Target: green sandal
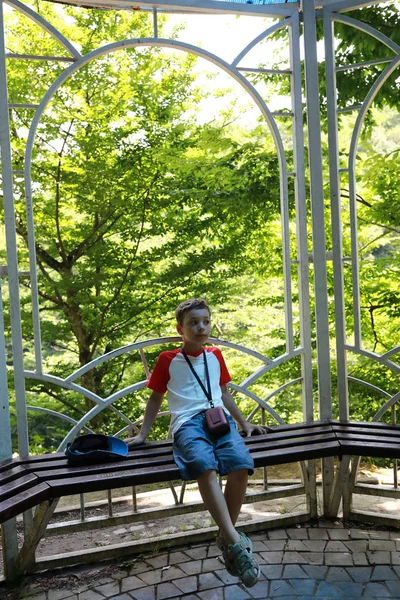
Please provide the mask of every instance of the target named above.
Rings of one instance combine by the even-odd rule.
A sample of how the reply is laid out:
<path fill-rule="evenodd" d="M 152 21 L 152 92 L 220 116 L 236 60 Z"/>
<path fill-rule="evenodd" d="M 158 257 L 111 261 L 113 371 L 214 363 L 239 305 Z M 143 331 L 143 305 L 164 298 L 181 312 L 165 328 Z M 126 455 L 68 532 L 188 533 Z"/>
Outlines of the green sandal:
<path fill-rule="evenodd" d="M 228 560 L 235 565 L 234 566 L 242 583 L 247 587 L 252 587 L 258 582 L 260 573 L 260 567 L 257 562 L 253 557 L 246 549 L 242 547 L 241 542 L 235 543 L 237 544 L 229 545 L 227 550 Z"/>
<path fill-rule="evenodd" d="M 235 565 L 234 561 L 230 560 L 228 556 L 228 547 L 225 543 L 221 535 L 219 534 L 216 540 L 217 547 L 221 550 L 225 567 L 229 574 L 236 577 L 240 576 L 239 572 Z M 248 552 L 252 559 L 252 543 L 250 539 L 243 532 L 239 531 L 240 539 L 237 543 L 239 545 Z"/>

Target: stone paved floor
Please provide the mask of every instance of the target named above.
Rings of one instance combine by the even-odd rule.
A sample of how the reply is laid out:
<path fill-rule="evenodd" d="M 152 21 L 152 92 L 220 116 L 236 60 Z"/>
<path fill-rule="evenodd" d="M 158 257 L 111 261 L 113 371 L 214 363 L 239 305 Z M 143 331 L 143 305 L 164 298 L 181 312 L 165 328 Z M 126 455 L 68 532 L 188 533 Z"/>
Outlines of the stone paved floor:
<path fill-rule="evenodd" d="M 0 585 L 0 598 L 39 600 L 160 600 L 168 599 L 239 600 L 254 598 L 286 600 L 293 599 L 299 600 L 343 598 L 350 600 L 358 598 L 400 599 L 400 532 L 347 527 L 339 523 L 320 522 L 317 526 L 304 526 L 287 529 L 272 530 L 250 535 L 253 541 L 253 550 L 261 566 L 261 579 L 253 588 L 247 589 L 225 571 L 215 543 L 206 543 L 163 551 L 156 555 L 134 557 L 122 564 L 100 565 L 54 572 L 27 578 L 17 591 Z"/>

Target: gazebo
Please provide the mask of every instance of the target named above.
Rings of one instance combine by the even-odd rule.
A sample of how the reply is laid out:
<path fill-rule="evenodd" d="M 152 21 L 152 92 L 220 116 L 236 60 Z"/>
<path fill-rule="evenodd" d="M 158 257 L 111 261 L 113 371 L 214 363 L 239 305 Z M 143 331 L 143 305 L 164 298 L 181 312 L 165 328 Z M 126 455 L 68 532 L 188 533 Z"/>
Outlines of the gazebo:
<path fill-rule="evenodd" d="M 39 13 L 19 0 L 2 0 L 0 11 L 0 132 L 4 213 L 8 265 L 0 267 L 1 282 L 8 287 L 12 338 L 12 357 L 18 433 L 18 451 L 21 456 L 29 456 L 28 411 L 25 389 L 25 379 L 47 382 L 81 394 L 94 404 L 80 421 L 66 415 L 57 415 L 68 423 L 68 432 L 60 445 L 59 451 L 80 431 L 89 429 L 90 420 L 125 395 L 145 387 L 145 382 L 138 382 L 105 398 L 99 397 L 79 382 L 81 376 L 111 359 L 133 351 L 140 351 L 146 376 L 148 369 L 144 353 L 145 348 L 175 340 L 171 338 L 146 341 L 122 347 L 100 356 L 63 379 L 44 369 L 42 359 L 41 322 L 34 220 L 34 185 L 31 174 L 33 150 L 41 119 L 56 93 L 71 76 L 97 58 L 119 50 L 158 47 L 194 54 L 214 65 L 238 83 L 248 95 L 267 123 L 274 142 L 279 164 L 281 221 L 286 349 L 278 358 L 271 359 L 226 341 L 217 341 L 260 360 L 262 365 L 235 389 L 257 402 L 279 422 L 284 421 L 268 403 L 269 399 L 281 391 L 282 387 L 266 398 L 256 397 L 249 388 L 266 372 L 296 357 L 301 356 L 301 378 L 286 382 L 284 386 L 301 385 L 303 405 L 303 421 L 315 421 L 311 340 L 314 333 L 317 343 L 316 353 L 319 419 L 332 419 L 331 364 L 336 360 L 339 418 L 344 421 L 349 419 L 349 381 L 355 381 L 382 396 L 382 406 L 373 419 L 379 421 L 389 410 L 395 419 L 395 407 L 400 398 L 400 393 L 393 395 L 367 381 L 348 377 L 348 359 L 354 354 L 368 358 L 399 374 L 400 366 L 396 360 L 400 347 L 394 347 L 380 355 L 364 348 L 361 322 L 356 172 L 357 150 L 365 118 L 379 91 L 400 64 L 400 47 L 388 37 L 368 24 L 347 15 L 348 11 L 379 2 L 372 0 L 304 0 L 300 2 L 233 2 L 222 0 L 75 0 L 58 2 L 89 9 L 149 11 L 153 17 L 153 35 L 146 38 L 118 40 L 84 55 Z M 169 13 L 186 13 L 207 15 L 232 14 L 273 19 L 272 23 L 244 47 L 238 47 L 236 57 L 230 62 L 200 47 L 173 39 L 158 37 L 158 16 Z M 65 66 L 38 104 L 9 102 L 6 63 L 15 59 L 57 62 Z M 66 56 L 43 56 L 19 55 L 6 52 L 3 5 L 22 13 L 54 38 L 65 50 Z M 358 30 L 378 41 L 388 54 L 367 63 L 336 65 L 334 28 L 336 23 Z M 325 224 L 321 120 L 320 113 L 317 20 L 322 21 L 325 58 L 332 251 L 327 252 Z M 362 69 L 372 64 L 385 64 L 382 72 L 372 85 L 362 104 L 337 110 L 336 73 L 340 70 Z M 288 112 L 272 111 L 247 75 L 265 71 L 290 79 L 291 107 Z M 12 457 L 9 399 L 7 386 L 6 349 L 2 307 L 0 303 L 0 402 L 2 418 L 0 422 L 0 461 Z M 290 69 L 263 69 L 248 60 L 253 49 L 279 31 L 286 32 Z M 20 272 L 15 221 L 14 185 L 15 177 L 24 177 L 30 271 Z M 31 115 L 22 171 L 14 170 L 11 152 L 9 110 L 29 110 Z M 28 370 L 25 365 L 20 302 L 20 277 L 29 277 L 30 281 L 35 367 Z M 338 132 L 339 112 L 354 112 L 356 116 L 345 168 L 339 157 Z M 331 498 L 335 474 L 334 459 L 323 459 L 323 513 L 329 517 L 332 510 Z M 341 188 L 344 184 L 349 190 L 350 238 L 351 256 L 344 256 L 341 208 Z M 11 519 L 2 528 L 5 563 L 10 565 L 17 552 L 16 521 Z M 297 265 L 301 342 L 296 341 L 293 328 L 292 263 Z M 327 282 L 327 261 L 332 261 L 334 276 L 334 313 L 335 347 L 333 360 Z M 292 261 L 290 248 L 289 183 L 294 182 L 296 210 L 295 232 L 297 247 L 296 261 Z M 278 121 L 280 117 L 291 120 L 294 170 L 290 171 Z M 351 314 L 345 314 L 344 289 L 345 262 L 351 266 L 353 309 Z M 368 489 L 368 493 L 397 497 L 397 472 L 394 489 Z M 308 249 L 307 201 L 311 209 L 312 254 Z M 343 508 L 344 515 L 356 519 L 366 517 L 352 510 L 350 498 Z M 315 304 L 315 332 L 311 331 L 310 298 L 312 292 Z M 308 499 L 310 518 L 318 515 L 316 497 Z M 306 157 L 303 124 L 304 101 L 307 120 L 307 153 Z M 355 458 L 351 470 L 351 482 L 355 486 L 358 462 Z M 123 434 L 133 423 L 122 414 L 126 426 L 115 435 Z M 32 516 L 28 512 L 24 516 L 25 527 L 29 527 Z M 304 100 L 301 66 L 304 55 Z M 310 287 L 310 263 L 313 269 L 313 285 Z"/>

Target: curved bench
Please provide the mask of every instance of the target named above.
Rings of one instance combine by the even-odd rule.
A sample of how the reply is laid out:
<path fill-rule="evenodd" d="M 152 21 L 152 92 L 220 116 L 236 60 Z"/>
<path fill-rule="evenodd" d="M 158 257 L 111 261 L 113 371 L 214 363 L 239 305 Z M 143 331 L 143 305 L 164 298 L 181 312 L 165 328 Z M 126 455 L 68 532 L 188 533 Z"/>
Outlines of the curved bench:
<path fill-rule="evenodd" d="M 179 471 L 173 459 L 171 440 L 146 443 L 131 450 L 126 458 L 99 464 L 71 466 L 63 453 L 48 454 L 4 461 L 0 465 L 0 524 L 35 506 L 40 505 L 35 515 L 33 526 L 26 536 L 13 571 L 13 575 L 22 574 L 34 566 L 36 548 L 52 515 L 60 497 L 74 494 L 119 488 L 180 479 Z M 374 457 L 400 458 L 400 427 L 376 423 L 341 422 L 330 420 L 310 423 L 274 426 L 272 432 L 245 439 L 257 467 L 261 467 L 329 457 L 369 456 Z M 348 461 L 341 461 L 332 496 L 332 517 L 336 512 L 344 492 L 343 472 L 348 471 Z"/>

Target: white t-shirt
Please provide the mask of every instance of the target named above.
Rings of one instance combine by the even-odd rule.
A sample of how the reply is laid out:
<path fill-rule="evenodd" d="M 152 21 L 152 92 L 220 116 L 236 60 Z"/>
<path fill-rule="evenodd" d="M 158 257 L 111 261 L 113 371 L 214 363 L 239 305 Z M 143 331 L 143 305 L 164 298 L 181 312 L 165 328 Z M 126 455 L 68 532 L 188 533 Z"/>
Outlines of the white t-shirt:
<path fill-rule="evenodd" d="M 210 404 L 204 392 L 196 379 L 179 348 L 174 350 L 162 352 L 159 356 L 153 372 L 147 385 L 148 388 L 159 393 L 168 393 L 168 403 L 171 414 L 171 430 L 173 435 L 183 423 L 199 413 L 210 408 Z M 227 412 L 223 404 L 221 386 L 227 384 L 231 379 L 220 349 L 216 347 L 204 347 L 209 373 L 212 399 L 215 407 L 220 406 Z M 206 375 L 204 366 L 203 351 L 195 356 L 189 354 L 188 357 L 205 388 L 207 389 Z"/>

